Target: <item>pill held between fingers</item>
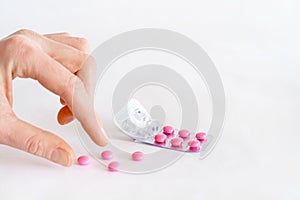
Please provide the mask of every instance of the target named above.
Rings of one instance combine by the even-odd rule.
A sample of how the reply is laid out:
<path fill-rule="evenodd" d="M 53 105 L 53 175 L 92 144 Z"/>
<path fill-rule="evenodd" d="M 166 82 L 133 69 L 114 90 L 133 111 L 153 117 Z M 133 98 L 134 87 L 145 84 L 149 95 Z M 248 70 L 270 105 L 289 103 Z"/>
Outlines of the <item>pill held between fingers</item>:
<path fill-rule="evenodd" d="M 101 154 L 101 158 L 104 160 L 109 160 L 113 158 L 113 154 L 110 150 L 106 150 L 107 151 L 103 151 Z"/>
<path fill-rule="evenodd" d="M 187 130 L 183 129 L 179 131 L 178 134 L 181 138 L 188 138 L 190 136 L 190 132 Z"/>
<path fill-rule="evenodd" d="M 110 162 L 108 165 L 108 170 L 112 172 L 116 172 L 120 170 L 119 169 L 120 163 L 116 161 L 112 161 L 114 162 Z"/>
<path fill-rule="evenodd" d="M 90 160 L 88 156 L 79 156 L 77 160 L 78 164 L 81 165 L 88 165 L 89 164 L 89 160 Z"/>
<path fill-rule="evenodd" d="M 179 137 L 175 138 L 172 138 L 170 142 L 173 147 L 180 147 L 182 145 L 183 139 Z"/>
<path fill-rule="evenodd" d="M 207 137 L 207 134 L 204 132 L 200 132 L 196 134 L 197 141 L 198 139 L 201 143 L 206 141 Z"/>
<path fill-rule="evenodd" d="M 163 129 L 163 133 L 169 135 L 175 134 L 174 133 L 174 128 L 171 126 L 164 126 Z"/>
<path fill-rule="evenodd" d="M 164 143 L 166 141 L 167 137 L 165 134 L 157 134 L 156 136 L 155 134 L 154 140 L 155 138 L 155 142 L 160 143 Z"/>
<path fill-rule="evenodd" d="M 140 161 L 144 159 L 144 154 L 142 152 L 138 151 L 137 151 L 133 153 L 132 156 L 132 160 L 136 161 Z"/>

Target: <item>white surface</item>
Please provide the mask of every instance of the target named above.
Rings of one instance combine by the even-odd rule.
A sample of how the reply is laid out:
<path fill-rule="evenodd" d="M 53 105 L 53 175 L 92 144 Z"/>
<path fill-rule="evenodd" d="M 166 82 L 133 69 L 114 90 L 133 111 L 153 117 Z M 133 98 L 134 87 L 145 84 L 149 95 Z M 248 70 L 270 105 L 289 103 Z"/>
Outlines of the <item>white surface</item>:
<path fill-rule="evenodd" d="M 299 1 L 280 1 L 276 0 L 264 1 L 255 0 L 249 1 L 234 0 L 224 1 L 177 1 L 172 0 L 160 1 L 156 0 L 150 1 L 110 1 L 99 2 L 51 1 L 45 4 L 41 1 L 1 2 L 0 13 L 0 36 L 3 37 L 20 28 L 27 28 L 44 33 L 48 32 L 67 31 L 87 38 L 93 48 L 112 36 L 125 31 L 145 27 L 166 28 L 183 33 L 200 44 L 214 61 L 223 79 L 227 98 L 227 118 L 222 137 L 213 152 L 204 160 L 200 161 L 194 156 L 186 156 L 170 167 L 156 173 L 143 175 L 133 175 L 118 173 L 108 173 L 102 166 L 95 163 L 85 168 L 75 165 L 70 168 L 61 167 L 44 160 L 5 146 L 0 146 L 0 199 L 163 199 L 182 199 L 188 197 L 192 199 L 300 199 L 300 162 L 299 105 L 300 73 L 299 44 L 300 26 Z M 58 98 L 46 91 L 35 82 L 28 80 L 14 80 L 14 109 L 18 116 L 34 124 L 56 133 L 67 140 L 74 148 L 77 155 L 85 152 L 73 130 L 72 125 L 61 127 L 56 121 L 56 116 L 59 106 Z"/>

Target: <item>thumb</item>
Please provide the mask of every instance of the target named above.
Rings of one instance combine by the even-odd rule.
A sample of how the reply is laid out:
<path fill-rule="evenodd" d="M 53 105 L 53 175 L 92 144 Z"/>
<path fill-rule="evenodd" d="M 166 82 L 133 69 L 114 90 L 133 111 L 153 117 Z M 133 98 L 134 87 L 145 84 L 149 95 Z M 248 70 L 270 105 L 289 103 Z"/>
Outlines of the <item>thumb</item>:
<path fill-rule="evenodd" d="M 63 140 L 59 137 L 47 131 L 41 129 L 30 124 L 15 117 L 7 121 L 4 126 L 2 124 L 1 131 L 4 136 L 0 142 L 7 145 L 23 150 L 35 155 L 43 157 L 51 161 L 59 164 L 65 166 L 69 166 L 73 164 L 74 160 L 74 154 L 72 148 Z"/>

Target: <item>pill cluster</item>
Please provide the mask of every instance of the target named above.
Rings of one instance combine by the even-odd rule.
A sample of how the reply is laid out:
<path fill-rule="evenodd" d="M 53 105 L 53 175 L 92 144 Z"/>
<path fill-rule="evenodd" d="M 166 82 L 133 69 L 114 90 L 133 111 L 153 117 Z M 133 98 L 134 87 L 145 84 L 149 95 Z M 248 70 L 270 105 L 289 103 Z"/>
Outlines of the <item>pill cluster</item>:
<path fill-rule="evenodd" d="M 107 150 L 103 151 L 100 155 L 101 159 L 104 160 L 111 160 L 113 157 L 113 152 L 109 150 Z M 120 163 L 116 161 L 113 161 L 109 163 L 107 167 L 108 167 L 108 171 L 114 172 L 118 171 L 118 169 L 120 165 Z"/>
<path fill-rule="evenodd" d="M 171 126 L 164 126 L 159 120 L 153 119 L 150 115 L 138 100 L 134 99 L 130 99 L 126 106 L 125 106 L 115 115 L 114 120 L 117 127 L 126 135 L 132 138 L 136 141 L 160 147 L 179 151 L 188 152 L 200 152 L 200 150 L 205 148 L 209 141 L 207 139 L 206 133 L 202 132 L 195 133 L 185 129 L 178 130 Z"/>
<path fill-rule="evenodd" d="M 164 148 L 175 150 L 187 152 L 199 152 L 207 140 L 207 136 L 205 132 L 203 132 L 193 133 L 186 129 L 178 130 L 171 126 L 164 126 L 161 131 L 153 136 L 147 138 L 143 138 L 137 139 L 137 141 L 148 144 Z"/>
<path fill-rule="evenodd" d="M 113 158 L 113 152 L 109 150 L 104 150 L 100 155 L 101 159 L 106 161 L 114 159 Z M 115 172 L 119 170 L 120 163 L 117 161 L 113 161 L 109 163 L 107 167 L 108 169 L 108 171 Z M 132 153 L 131 157 L 133 161 L 141 161 L 144 159 L 144 155 L 142 152 L 138 151 Z M 88 165 L 89 163 L 90 158 L 89 157 L 84 155 L 85 156 L 79 156 L 77 160 L 77 163 L 80 165 Z"/>

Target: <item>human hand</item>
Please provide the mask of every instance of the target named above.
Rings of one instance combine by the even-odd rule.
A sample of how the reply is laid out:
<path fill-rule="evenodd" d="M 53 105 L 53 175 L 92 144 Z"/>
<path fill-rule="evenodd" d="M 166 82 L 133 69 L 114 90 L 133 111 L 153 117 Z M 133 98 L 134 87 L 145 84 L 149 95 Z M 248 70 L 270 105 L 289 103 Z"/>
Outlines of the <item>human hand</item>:
<path fill-rule="evenodd" d="M 88 48 L 86 39 L 73 37 L 66 33 L 42 35 L 29 30 L 20 30 L 5 38 L 0 41 L 0 143 L 23 150 L 42 157 L 65 166 L 70 166 L 74 161 L 74 154 L 72 149 L 66 142 L 56 135 L 32 125 L 18 118 L 12 111 L 12 81 L 15 77 L 35 79 L 46 88 L 60 97 L 63 106 L 58 113 L 57 119 L 60 124 L 66 124 L 77 118 L 85 130 L 96 144 L 103 146 L 107 144 L 107 137 L 99 119 L 96 115 L 93 106 L 93 99 L 95 84 L 95 63 L 93 59 L 88 56 Z"/>

